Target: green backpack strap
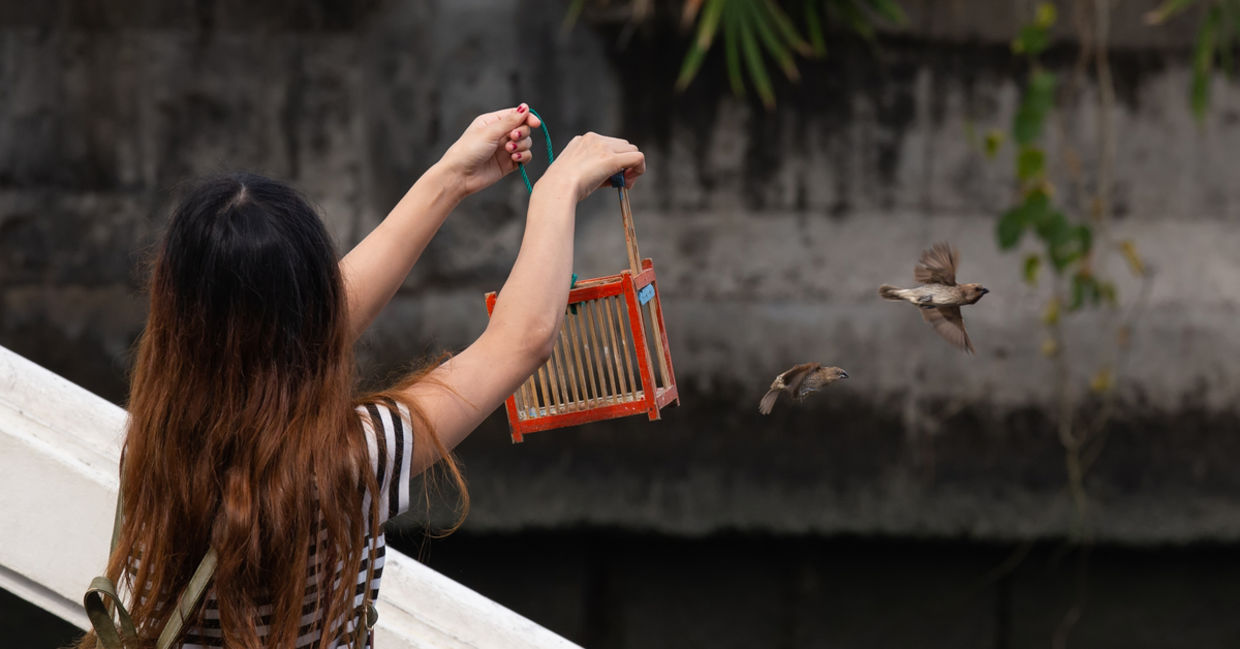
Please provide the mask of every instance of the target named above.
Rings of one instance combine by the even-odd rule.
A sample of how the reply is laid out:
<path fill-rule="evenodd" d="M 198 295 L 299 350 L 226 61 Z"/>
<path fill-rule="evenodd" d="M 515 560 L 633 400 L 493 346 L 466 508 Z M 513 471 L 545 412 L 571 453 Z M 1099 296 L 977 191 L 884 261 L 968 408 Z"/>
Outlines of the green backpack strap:
<path fill-rule="evenodd" d="M 98 639 L 97 646 L 103 649 L 128 649 L 138 646 L 138 636 L 131 617 L 116 591 L 115 584 L 105 576 L 98 576 L 93 579 L 84 597 L 83 603 L 89 619 Z M 213 576 L 219 557 L 213 548 L 209 548 L 178 600 L 177 604 L 156 641 L 156 649 L 168 649 L 179 637 L 187 620 L 192 616 Z M 114 553 L 118 544 L 123 520 L 122 494 L 119 488 L 110 549 Z M 116 616 L 120 624 L 119 632 L 113 619 L 111 606 L 116 608 Z"/>
<path fill-rule="evenodd" d="M 177 605 L 166 624 L 156 642 L 156 649 L 168 649 L 180 636 L 186 621 L 190 618 L 197 607 L 214 573 L 218 560 L 218 556 L 214 548 L 209 548 L 178 600 Z"/>
<path fill-rule="evenodd" d="M 119 542 L 123 519 L 122 500 L 122 492 L 118 485 L 118 491 L 115 511 L 114 516 L 114 522 L 109 550 L 109 554 L 114 553 Z"/>
<path fill-rule="evenodd" d="M 97 646 L 101 649 L 125 649 L 129 646 L 136 646 L 137 634 L 131 618 L 116 590 L 114 583 L 105 576 L 98 576 L 93 579 L 83 598 L 83 604 L 89 620 L 97 636 Z M 109 554 L 115 551 L 119 541 L 121 526 L 123 516 L 121 491 L 118 487 L 117 498 Z M 120 623 L 119 633 L 113 618 L 113 606 Z"/>
<path fill-rule="evenodd" d="M 102 575 L 93 579 L 84 597 L 83 603 L 88 617 L 97 635 L 97 645 L 107 649 L 126 649 L 137 646 L 138 637 L 131 618 L 117 593 L 112 581 Z M 109 605 L 115 606 L 120 623 L 119 633 L 113 619 Z"/>

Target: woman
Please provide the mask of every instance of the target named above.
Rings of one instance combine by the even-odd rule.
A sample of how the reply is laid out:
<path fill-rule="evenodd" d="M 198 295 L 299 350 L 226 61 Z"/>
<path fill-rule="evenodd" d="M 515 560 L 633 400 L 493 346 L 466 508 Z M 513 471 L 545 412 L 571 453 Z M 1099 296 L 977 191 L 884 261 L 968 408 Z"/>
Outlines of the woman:
<path fill-rule="evenodd" d="M 325 228 L 307 203 L 288 187 L 262 177 L 238 174 L 209 180 L 190 193 L 175 211 L 153 266 L 149 320 L 139 343 L 122 469 L 124 523 L 106 572 L 114 581 L 123 576 L 136 594 L 130 608 L 143 647 L 151 645 L 209 546 L 219 557 L 211 586 L 181 639 L 185 646 L 274 649 L 352 647 L 364 639 L 364 603 L 377 595 L 385 546 L 379 524 L 409 507 L 409 478 L 441 461 L 459 483 L 461 477 L 448 453 L 547 358 L 560 326 L 569 284 L 576 204 L 621 168 L 629 185 L 644 171 L 644 155 L 624 140 L 591 134 L 575 137 L 537 183 L 530 200 L 523 242 L 485 332 L 461 354 L 376 396 L 355 398 L 352 344 L 394 294 L 432 236 L 461 199 L 497 181 L 531 158 L 530 129 L 539 123 L 525 104 L 478 117 L 440 160 L 418 180 L 382 223 L 338 264 Z M 95 647 L 93 633 L 79 647 Z"/>

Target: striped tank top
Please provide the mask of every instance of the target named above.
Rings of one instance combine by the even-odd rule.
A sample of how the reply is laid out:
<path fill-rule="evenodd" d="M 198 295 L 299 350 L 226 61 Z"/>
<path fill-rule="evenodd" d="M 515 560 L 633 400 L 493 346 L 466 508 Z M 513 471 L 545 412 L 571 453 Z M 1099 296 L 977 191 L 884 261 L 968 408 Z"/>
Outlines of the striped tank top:
<path fill-rule="evenodd" d="M 385 404 L 367 404 L 357 408 L 366 436 L 370 459 L 379 487 L 381 523 L 408 510 L 410 503 L 410 471 L 413 442 L 413 433 L 408 410 L 404 405 L 392 402 Z M 377 601 L 384 564 L 385 536 L 381 530 L 376 539 L 368 535 L 359 541 L 369 548 L 353 581 L 355 585 L 354 610 L 361 610 L 366 589 L 369 588 L 371 602 Z M 218 607 L 212 586 L 204 595 L 204 621 L 202 625 L 186 628 L 183 649 L 220 649 L 224 647 Z M 317 626 L 322 612 L 316 608 L 315 593 L 320 576 L 328 573 L 316 566 L 307 577 L 307 591 L 301 620 L 302 628 L 295 645 L 298 649 L 317 646 L 322 632 Z M 344 621 L 343 628 L 338 624 L 331 630 L 341 639 L 328 646 L 340 649 L 353 649 L 348 640 L 357 626 L 366 624 L 363 614 Z M 260 639 L 265 637 L 272 610 L 270 604 L 259 607 L 260 617 L 258 631 Z M 371 495 L 368 491 L 364 497 L 363 510 L 367 515 L 366 529 L 371 530 L 369 518 Z M 332 576 L 335 586 L 348 579 L 337 567 Z M 373 563 L 373 571 L 367 584 L 368 569 Z M 368 638 L 366 648 L 372 649 Z"/>

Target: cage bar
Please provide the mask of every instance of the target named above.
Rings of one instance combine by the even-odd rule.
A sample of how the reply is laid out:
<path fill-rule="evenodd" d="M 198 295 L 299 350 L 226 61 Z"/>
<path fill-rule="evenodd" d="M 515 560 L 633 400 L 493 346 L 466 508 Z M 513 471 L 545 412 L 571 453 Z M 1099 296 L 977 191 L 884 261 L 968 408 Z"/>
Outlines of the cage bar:
<path fill-rule="evenodd" d="M 626 189 L 619 190 L 629 268 L 613 275 L 580 281 L 570 292 L 562 326 L 549 359 L 506 400 L 505 407 L 514 444 L 522 441 L 525 434 L 644 413 L 652 421 L 660 419 L 663 407 L 680 403 L 653 262 L 640 257 Z M 492 314 L 498 294 L 491 292 L 484 297 L 488 312 Z"/>

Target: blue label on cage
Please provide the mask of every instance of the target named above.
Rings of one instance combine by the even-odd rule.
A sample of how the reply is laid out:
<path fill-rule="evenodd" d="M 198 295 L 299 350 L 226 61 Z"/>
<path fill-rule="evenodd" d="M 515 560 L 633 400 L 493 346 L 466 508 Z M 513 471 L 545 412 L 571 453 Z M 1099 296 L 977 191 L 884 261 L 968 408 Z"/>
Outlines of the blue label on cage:
<path fill-rule="evenodd" d="M 649 284 L 638 291 L 638 299 L 640 304 L 644 305 L 650 301 L 654 297 L 655 291 L 653 284 Z"/>

